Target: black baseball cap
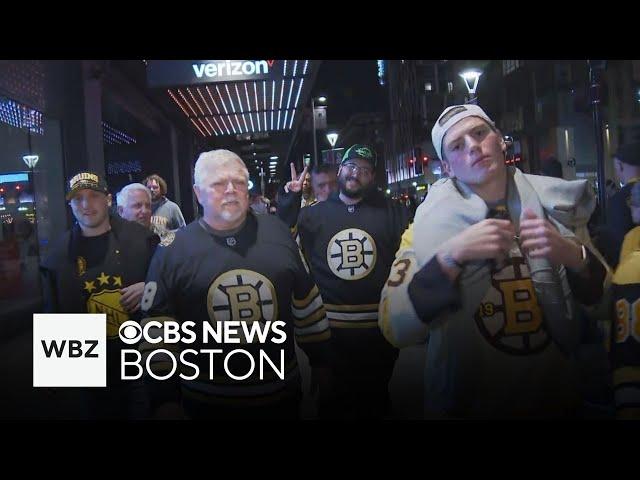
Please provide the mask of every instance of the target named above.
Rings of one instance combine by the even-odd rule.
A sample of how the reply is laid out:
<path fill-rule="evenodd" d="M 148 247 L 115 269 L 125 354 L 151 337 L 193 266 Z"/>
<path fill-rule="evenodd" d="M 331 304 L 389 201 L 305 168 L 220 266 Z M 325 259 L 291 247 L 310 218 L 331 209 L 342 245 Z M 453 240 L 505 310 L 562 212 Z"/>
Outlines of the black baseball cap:
<path fill-rule="evenodd" d="M 343 164 L 350 160 L 359 158 L 368 161 L 375 169 L 376 165 L 376 154 L 374 149 L 366 145 L 360 144 L 355 144 L 347 149 L 342 158 L 341 164 Z"/>
<path fill-rule="evenodd" d="M 66 200 L 71 200 L 79 190 L 88 189 L 100 192 L 105 194 L 109 193 L 107 184 L 105 180 L 95 173 L 86 171 L 77 174 L 70 178 L 68 182 L 68 191 L 66 195 Z"/>

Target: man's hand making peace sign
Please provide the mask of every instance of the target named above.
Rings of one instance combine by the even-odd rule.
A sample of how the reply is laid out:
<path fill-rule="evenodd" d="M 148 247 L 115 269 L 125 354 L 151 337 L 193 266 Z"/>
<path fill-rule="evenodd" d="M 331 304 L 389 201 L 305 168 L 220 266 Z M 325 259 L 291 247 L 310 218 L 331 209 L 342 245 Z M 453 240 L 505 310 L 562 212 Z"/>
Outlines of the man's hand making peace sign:
<path fill-rule="evenodd" d="M 296 171 L 295 164 L 291 163 L 290 165 L 291 169 L 291 181 L 287 182 L 284 188 L 286 193 L 293 192 L 301 192 L 302 188 L 305 178 L 308 172 L 308 166 L 305 167 L 300 175 L 298 176 Z"/>

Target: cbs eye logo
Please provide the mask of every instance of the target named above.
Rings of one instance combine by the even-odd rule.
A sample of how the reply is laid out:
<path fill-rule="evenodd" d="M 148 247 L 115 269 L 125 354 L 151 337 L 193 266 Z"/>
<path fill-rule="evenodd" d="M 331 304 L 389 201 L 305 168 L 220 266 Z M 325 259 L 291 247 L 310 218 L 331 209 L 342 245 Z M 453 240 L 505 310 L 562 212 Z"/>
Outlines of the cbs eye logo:
<path fill-rule="evenodd" d="M 120 326 L 119 331 L 119 336 L 122 342 L 126 344 L 131 345 L 135 344 L 139 342 L 143 335 L 142 327 L 135 321 L 130 320 L 125 322 Z"/>

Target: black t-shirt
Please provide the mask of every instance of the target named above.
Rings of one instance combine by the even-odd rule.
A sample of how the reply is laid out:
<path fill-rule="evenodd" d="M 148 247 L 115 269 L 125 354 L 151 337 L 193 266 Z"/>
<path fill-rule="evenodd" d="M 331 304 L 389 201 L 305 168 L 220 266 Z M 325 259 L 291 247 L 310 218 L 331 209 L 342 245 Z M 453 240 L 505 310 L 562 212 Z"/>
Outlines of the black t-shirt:
<path fill-rule="evenodd" d="M 106 233 L 92 237 L 79 236 L 78 241 L 78 255 L 77 260 L 79 271 L 82 269 L 82 263 L 85 271 L 102 263 L 106 257 L 109 240 L 109 236 L 111 235 L 111 231 L 107 231 Z"/>
<path fill-rule="evenodd" d="M 82 292 L 88 313 L 105 313 L 107 321 L 107 347 L 108 377 L 107 382 L 110 386 L 120 383 L 120 349 L 124 347 L 118 338 L 118 330 L 120 325 L 132 317 L 120 304 L 120 289 L 127 286 L 123 280 L 124 270 L 120 262 L 115 259 L 114 255 L 115 251 L 109 252 L 112 230 L 103 234 L 92 237 L 79 236 L 77 246 L 76 267 L 78 275 L 82 281 Z"/>

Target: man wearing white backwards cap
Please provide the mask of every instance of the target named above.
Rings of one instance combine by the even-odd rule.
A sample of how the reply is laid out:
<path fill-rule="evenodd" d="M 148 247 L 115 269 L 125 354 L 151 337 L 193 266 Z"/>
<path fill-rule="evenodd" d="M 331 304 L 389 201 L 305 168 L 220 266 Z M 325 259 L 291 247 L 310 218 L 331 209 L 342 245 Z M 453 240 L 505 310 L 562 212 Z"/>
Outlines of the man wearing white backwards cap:
<path fill-rule="evenodd" d="M 600 299 L 607 270 L 592 245 L 585 227 L 596 201 L 585 180 L 572 181 L 526 174 L 505 164 L 505 141 L 487 114 L 477 105 L 458 105 L 445 109 L 432 129 L 433 145 L 450 176 L 435 183 L 416 213 L 414 225 L 406 231 L 380 302 L 379 325 L 388 341 L 400 347 L 428 342 L 425 381 L 425 413 L 466 418 L 545 417 L 574 416 L 580 405 L 573 357 L 580 335 L 574 300 L 590 305 Z"/>

